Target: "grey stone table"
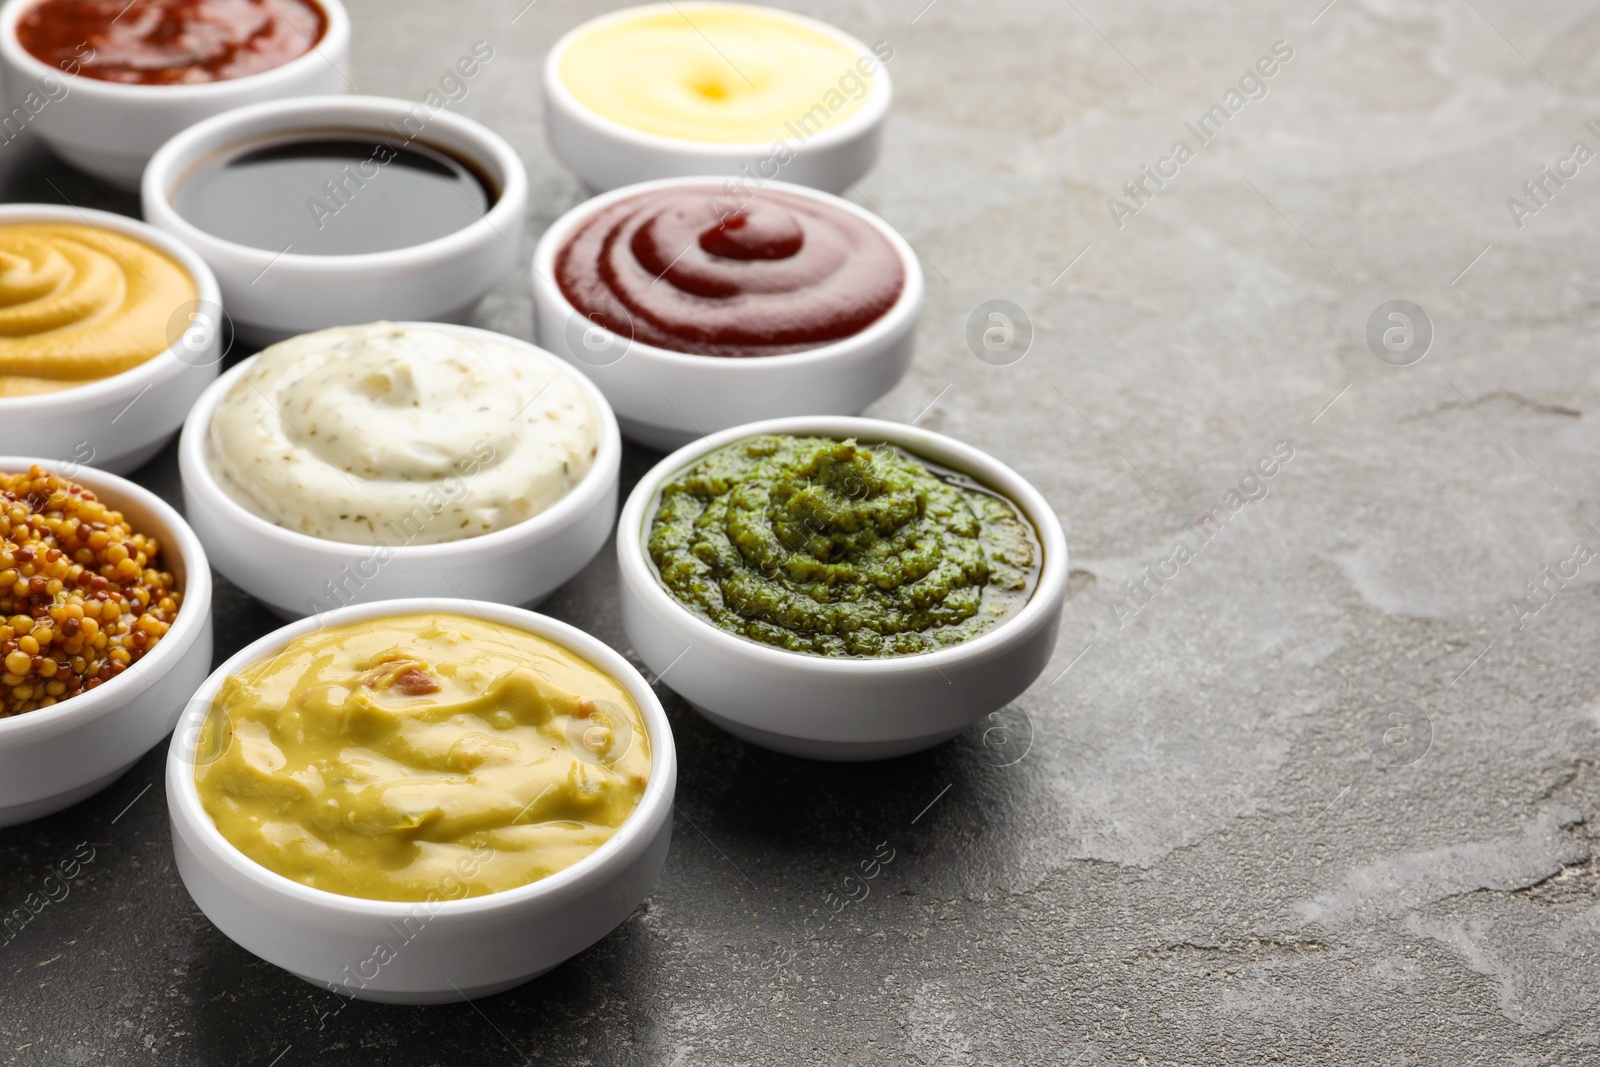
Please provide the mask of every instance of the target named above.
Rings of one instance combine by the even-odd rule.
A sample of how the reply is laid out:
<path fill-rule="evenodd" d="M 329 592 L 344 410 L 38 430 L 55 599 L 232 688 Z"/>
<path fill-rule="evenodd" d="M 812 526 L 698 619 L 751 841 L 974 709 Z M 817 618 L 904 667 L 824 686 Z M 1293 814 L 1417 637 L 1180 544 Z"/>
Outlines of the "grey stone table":
<path fill-rule="evenodd" d="M 86 841 L 94 862 L 0 952 L 0 1060 L 28 1063 L 277 1064 L 1155 1064 L 1290 1063 L 1535 1065 L 1600 1062 L 1599 713 L 1600 375 L 1594 362 L 1600 133 L 1600 12 L 1558 0 L 1307 0 L 1259 5 L 947 0 L 822 0 L 808 11 L 894 49 L 895 113 L 881 164 L 848 194 L 897 225 L 923 256 L 930 287 L 915 369 L 872 413 L 939 429 L 987 448 L 1035 481 L 1068 524 L 1074 572 L 1059 651 L 1047 674 L 1010 708 L 939 749 L 878 765 L 833 766 L 782 758 L 731 740 L 664 692 L 683 762 L 673 849 L 654 896 L 603 942 L 529 986 L 473 1004 L 409 1010 L 344 1002 L 240 951 L 197 912 L 173 872 L 157 751 L 95 800 L 0 835 L 0 910 L 10 910 Z M 532 171 L 529 240 L 584 194 L 544 146 L 537 83 L 541 53 L 598 3 L 357 1 L 352 83 L 362 91 L 419 99 L 476 39 L 496 55 L 456 108 L 503 131 Z M 137 207 L 66 169 L 26 137 L 0 148 L 4 199 Z M 624 651 L 610 549 L 547 606 Z M 217 591 L 218 659 L 274 625 L 263 609 L 223 582 Z M 475 323 L 528 338 L 531 298 L 519 274 L 481 305 Z M 178 499 L 171 448 L 139 478 Z M 1006 325 L 975 310 L 991 299 L 1017 304 Z M 629 448 L 624 487 L 656 457 Z M 844 879 L 869 861 L 868 895 Z"/>

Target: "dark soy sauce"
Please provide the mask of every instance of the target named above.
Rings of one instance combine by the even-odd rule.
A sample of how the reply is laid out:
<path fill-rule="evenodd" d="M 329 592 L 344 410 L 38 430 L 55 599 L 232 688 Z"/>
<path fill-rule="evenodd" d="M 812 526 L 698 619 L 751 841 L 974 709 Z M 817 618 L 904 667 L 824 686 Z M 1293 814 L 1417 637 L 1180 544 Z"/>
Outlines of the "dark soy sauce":
<path fill-rule="evenodd" d="M 498 198 L 489 180 L 473 166 L 451 154 L 415 141 L 388 140 L 359 131 L 301 135 L 222 153 L 198 165 L 180 182 L 172 197 L 178 215 L 205 232 L 234 243 L 278 253 L 333 255 L 377 253 L 410 247 L 455 233 L 482 217 Z"/>

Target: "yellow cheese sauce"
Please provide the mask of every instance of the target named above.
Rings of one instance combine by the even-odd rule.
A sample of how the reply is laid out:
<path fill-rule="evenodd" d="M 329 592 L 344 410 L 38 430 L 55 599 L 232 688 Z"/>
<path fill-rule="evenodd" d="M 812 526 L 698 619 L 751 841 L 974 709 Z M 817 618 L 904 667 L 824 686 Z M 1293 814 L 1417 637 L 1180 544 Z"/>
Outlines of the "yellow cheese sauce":
<path fill-rule="evenodd" d="M 650 8 L 583 32 L 572 41 L 559 62 L 559 78 L 581 104 L 603 117 L 630 128 L 664 137 L 703 142 L 744 143 L 808 137 L 859 112 L 874 89 L 875 58 L 859 56 L 845 43 L 777 11 L 753 6 L 681 3 L 667 9 Z"/>
<path fill-rule="evenodd" d="M 496 893 L 533 882 L 575 864 L 607 841 L 640 804 L 651 768 L 649 739 L 639 710 L 618 681 L 560 645 L 524 631 L 465 616 L 442 614 L 384 618 L 322 630 L 293 640 L 278 654 L 224 680 L 199 741 L 195 779 L 202 805 L 226 839 L 259 865 L 318 890 L 376 900 L 423 901 Z"/>
<path fill-rule="evenodd" d="M 199 295 L 192 279 L 176 261 L 146 243 L 106 228 L 74 223 L 20 223 L 0 226 L 0 397 L 24 396 L 62 390 L 123 373 L 169 349 L 169 323 L 176 310 Z"/>

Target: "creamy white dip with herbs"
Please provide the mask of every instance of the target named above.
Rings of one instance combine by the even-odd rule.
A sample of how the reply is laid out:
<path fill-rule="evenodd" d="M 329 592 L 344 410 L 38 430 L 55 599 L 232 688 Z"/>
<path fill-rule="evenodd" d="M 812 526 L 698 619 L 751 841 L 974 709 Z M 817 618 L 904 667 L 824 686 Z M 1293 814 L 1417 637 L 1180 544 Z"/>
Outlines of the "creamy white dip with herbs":
<path fill-rule="evenodd" d="M 244 507 L 278 526 L 316 537 L 355 544 L 418 545 L 460 540 L 507 528 L 551 508 L 587 474 L 599 446 L 600 419 L 572 369 L 515 344 L 421 326 L 382 322 L 324 330 L 287 339 L 262 351 L 221 402 L 210 424 L 209 451 L 213 471 L 224 490 Z"/>

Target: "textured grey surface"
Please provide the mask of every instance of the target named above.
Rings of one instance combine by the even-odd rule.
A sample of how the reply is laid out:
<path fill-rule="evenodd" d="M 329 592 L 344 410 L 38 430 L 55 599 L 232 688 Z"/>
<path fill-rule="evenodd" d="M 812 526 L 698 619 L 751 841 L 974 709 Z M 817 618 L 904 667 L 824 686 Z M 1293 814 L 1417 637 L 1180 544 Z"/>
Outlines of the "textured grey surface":
<path fill-rule="evenodd" d="M 882 162 L 850 195 L 880 211 L 926 256 L 930 288 L 916 368 L 872 413 L 922 423 L 985 447 L 1033 479 L 1067 522 L 1076 573 L 1056 663 L 998 719 L 928 753 L 875 766 L 832 766 L 785 759 L 734 742 L 667 698 L 683 761 L 673 853 L 653 898 L 601 944 L 534 983 L 474 1005 L 408 1010 L 343 1002 L 248 956 L 194 909 L 171 865 L 158 752 L 99 797 L 37 824 L 0 831 L 0 909 L 12 908 L 84 840 L 95 861 L 0 954 L 0 1059 L 23 1063 L 442 1064 L 519 1062 L 617 1064 L 1555 1064 L 1600 1062 L 1596 560 L 1522 622 L 1514 606 L 1582 541 L 1600 551 L 1594 328 L 1600 163 L 1587 164 L 1519 227 L 1505 201 L 1583 138 L 1600 96 L 1600 14 L 1557 0 L 1300 0 L 1284 4 L 828 0 L 805 10 L 895 49 L 896 109 Z M 357 0 L 352 81 L 364 91 L 417 98 L 476 39 L 498 52 L 459 109 L 494 125 L 521 150 L 533 176 L 529 239 L 583 194 L 543 145 L 536 75 L 544 48 L 599 4 Z M 1106 201 L 1157 159 L 1278 40 L 1294 57 L 1120 229 Z M 5 198 L 133 208 L 21 140 L 0 150 Z M 1036 335 L 1026 358 L 1002 367 L 978 361 L 963 339 L 969 313 L 990 298 L 1026 308 Z M 1364 337 L 1374 308 L 1403 297 L 1425 308 L 1437 334 L 1425 359 L 1404 368 L 1379 361 Z M 623 650 L 610 550 L 547 606 Z M 1283 441 L 1294 457 L 1207 543 L 1191 527 Z M 219 658 L 273 623 L 226 583 L 219 589 Z M 482 305 L 476 323 L 527 338 L 531 301 L 519 274 Z M 1194 553 L 1143 605 L 1123 585 L 1169 558 L 1181 539 Z M 892 848 L 864 899 L 838 908 L 852 870 Z M 175 496 L 171 450 L 140 477 Z M 654 457 L 629 449 L 628 485 Z"/>

